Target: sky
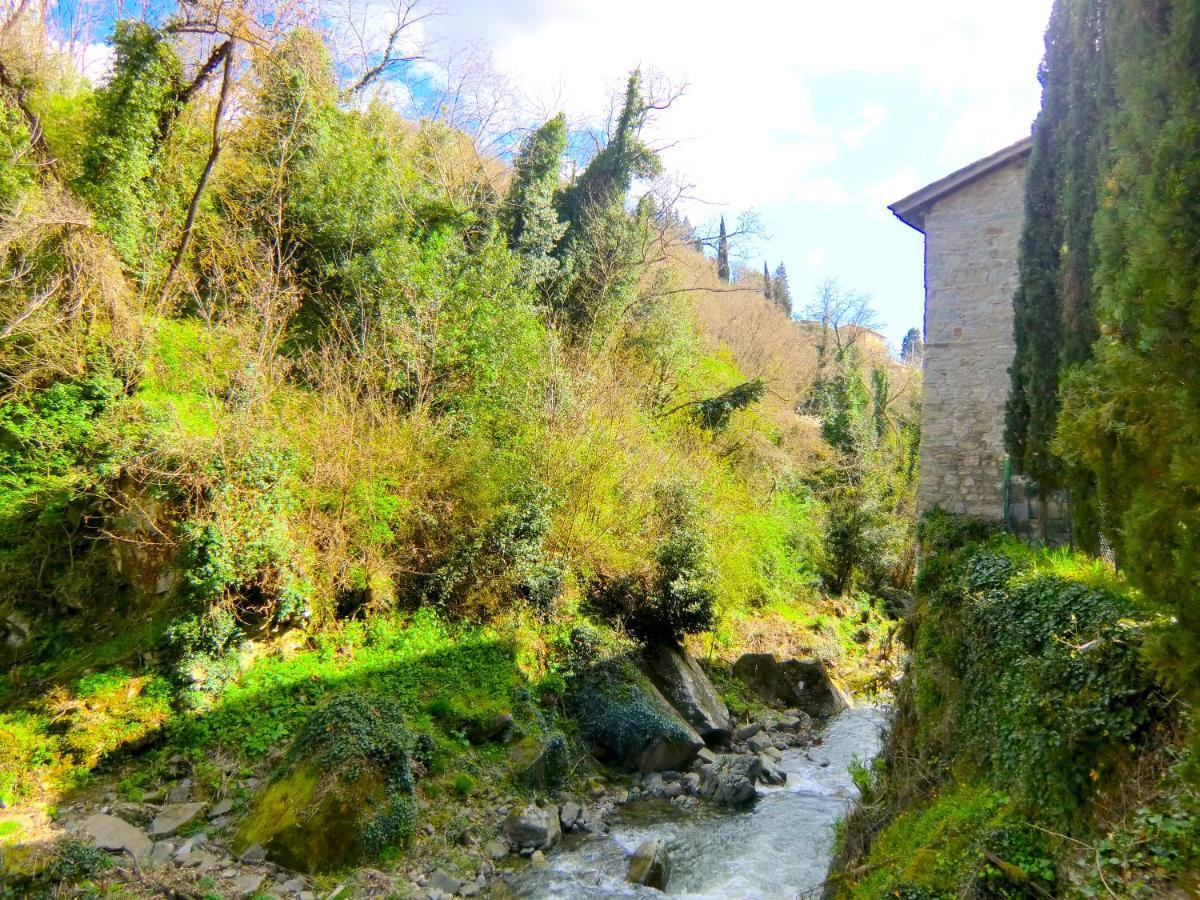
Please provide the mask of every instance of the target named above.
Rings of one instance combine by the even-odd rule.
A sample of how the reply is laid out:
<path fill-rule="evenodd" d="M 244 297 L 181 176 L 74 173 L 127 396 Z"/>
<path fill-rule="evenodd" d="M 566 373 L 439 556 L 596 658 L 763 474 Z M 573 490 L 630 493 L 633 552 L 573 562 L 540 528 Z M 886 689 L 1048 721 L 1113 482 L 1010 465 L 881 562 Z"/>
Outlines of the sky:
<path fill-rule="evenodd" d="M 758 212 L 765 237 L 733 247 L 753 270 L 785 262 L 796 306 L 803 309 L 819 281 L 832 275 L 846 288 L 870 293 L 885 336 L 897 344 L 910 327 L 921 325 L 923 305 L 923 237 L 891 216 L 887 204 L 1026 135 L 1041 103 L 1037 72 L 1052 0 L 1007 0 L 1002 4 L 965 0 L 840 0 L 836 3 L 792 0 L 445 0 L 446 15 L 426 22 L 431 37 L 455 44 L 481 43 L 490 50 L 494 65 L 544 112 L 560 107 L 576 122 L 599 121 L 630 70 L 638 65 L 688 85 L 684 96 L 657 119 L 651 134 L 668 169 L 693 186 L 686 213 L 697 224 L 723 213 L 730 222 L 748 208 Z"/>

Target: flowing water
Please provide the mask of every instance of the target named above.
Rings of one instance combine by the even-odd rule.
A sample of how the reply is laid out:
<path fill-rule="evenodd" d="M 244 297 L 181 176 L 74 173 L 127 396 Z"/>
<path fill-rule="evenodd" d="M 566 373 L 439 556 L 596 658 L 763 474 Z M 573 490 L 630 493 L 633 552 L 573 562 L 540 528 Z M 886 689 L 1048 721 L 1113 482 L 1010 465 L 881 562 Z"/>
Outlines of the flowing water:
<path fill-rule="evenodd" d="M 704 803 L 683 811 L 667 801 L 641 801 L 628 804 L 610 821 L 611 833 L 567 838 L 561 848 L 550 854 L 549 868 L 524 870 L 509 884 L 518 896 L 537 898 L 598 898 L 663 896 L 659 892 L 624 882 L 629 857 L 642 841 L 655 836 L 667 841 L 672 869 L 667 895 L 696 898 L 791 898 L 819 890 L 832 857 L 835 825 L 858 796 L 848 769 L 855 758 L 865 763 L 879 752 L 884 713 L 872 707 L 845 711 L 830 721 L 821 733 L 822 745 L 785 752 L 780 768 L 789 774 L 785 786 L 759 788 L 759 799 L 747 810 L 729 811 Z"/>

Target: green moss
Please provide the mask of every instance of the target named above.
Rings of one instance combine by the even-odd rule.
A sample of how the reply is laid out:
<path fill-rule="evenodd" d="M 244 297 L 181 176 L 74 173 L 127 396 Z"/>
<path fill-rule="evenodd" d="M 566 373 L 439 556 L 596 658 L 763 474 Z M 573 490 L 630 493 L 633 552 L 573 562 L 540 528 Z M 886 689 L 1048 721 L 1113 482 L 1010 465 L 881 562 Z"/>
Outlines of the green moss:
<path fill-rule="evenodd" d="M 358 862 L 403 843 L 415 828 L 416 810 L 408 756 L 412 742 L 399 708 L 391 701 L 367 694 L 341 694 L 311 716 L 235 837 L 234 848 L 239 851 L 259 843 L 273 862 L 306 872 L 326 871 Z"/>

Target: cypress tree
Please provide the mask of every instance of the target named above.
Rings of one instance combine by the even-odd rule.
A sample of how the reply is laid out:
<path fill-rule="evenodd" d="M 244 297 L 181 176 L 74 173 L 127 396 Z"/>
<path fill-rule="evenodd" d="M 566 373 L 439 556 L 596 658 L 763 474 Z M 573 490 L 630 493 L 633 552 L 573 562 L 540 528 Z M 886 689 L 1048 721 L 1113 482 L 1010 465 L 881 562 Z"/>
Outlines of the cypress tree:
<path fill-rule="evenodd" d="M 1179 623 L 1160 638 L 1175 654 L 1171 674 L 1195 696 L 1200 695 L 1200 454 L 1200 258 L 1200 78 L 1200 7 L 1192 0 L 1164 0 L 1151 4 L 1111 3 L 1104 25 L 1104 43 L 1114 64 L 1113 95 L 1105 110 L 1108 135 L 1096 224 L 1096 287 L 1102 336 L 1095 345 L 1095 359 L 1066 378 L 1059 445 L 1068 460 L 1093 472 L 1104 506 L 1106 531 L 1130 580 L 1173 610 Z"/>
<path fill-rule="evenodd" d="M 764 259 L 763 268 L 763 289 L 764 297 L 769 301 L 773 301 L 773 285 L 767 262 Z"/>
<path fill-rule="evenodd" d="M 1088 359 L 1097 334 L 1092 285 L 1094 258 L 1092 230 L 1096 207 L 1097 172 L 1104 142 L 1101 106 L 1107 96 L 1109 78 L 1103 39 L 1104 0 L 1057 0 L 1046 35 L 1046 53 L 1038 76 L 1043 86 L 1043 105 L 1034 127 L 1033 146 L 1027 172 L 1025 224 L 1020 243 L 1019 282 L 1013 301 L 1015 350 L 1006 418 L 1006 444 L 1015 470 L 1035 480 L 1045 492 L 1067 486 L 1071 490 L 1077 535 L 1088 545 L 1099 528 L 1089 499 L 1093 494 L 1088 473 L 1066 466 L 1052 447 L 1059 420 L 1059 384 L 1064 372 Z"/>
<path fill-rule="evenodd" d="M 723 215 L 720 220 L 717 255 L 717 271 L 718 277 L 722 282 L 727 283 L 730 281 L 730 270 L 728 254 L 728 242 L 726 228 Z"/>
<path fill-rule="evenodd" d="M 772 298 L 782 311 L 791 317 L 793 309 L 793 305 L 789 282 L 784 264 L 780 263 L 776 268 L 772 285 Z"/>

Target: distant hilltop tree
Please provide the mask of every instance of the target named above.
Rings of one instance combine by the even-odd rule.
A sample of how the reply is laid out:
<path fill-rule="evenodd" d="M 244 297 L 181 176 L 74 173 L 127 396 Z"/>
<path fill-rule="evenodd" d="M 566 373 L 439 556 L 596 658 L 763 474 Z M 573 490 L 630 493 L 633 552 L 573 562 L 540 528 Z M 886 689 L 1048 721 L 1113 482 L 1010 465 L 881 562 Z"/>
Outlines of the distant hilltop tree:
<path fill-rule="evenodd" d="M 788 276 L 784 264 L 780 263 L 776 269 L 771 284 L 771 294 L 770 299 L 784 312 L 790 317 L 793 310 L 793 305 Z"/>
<path fill-rule="evenodd" d="M 717 273 L 719 278 L 722 282 L 729 283 L 730 279 L 729 253 L 727 232 L 723 216 L 720 221 L 717 256 Z"/>
<path fill-rule="evenodd" d="M 917 364 L 922 361 L 924 349 L 923 340 L 920 330 L 913 326 L 904 336 L 901 347 L 901 361 L 907 364 Z"/>

